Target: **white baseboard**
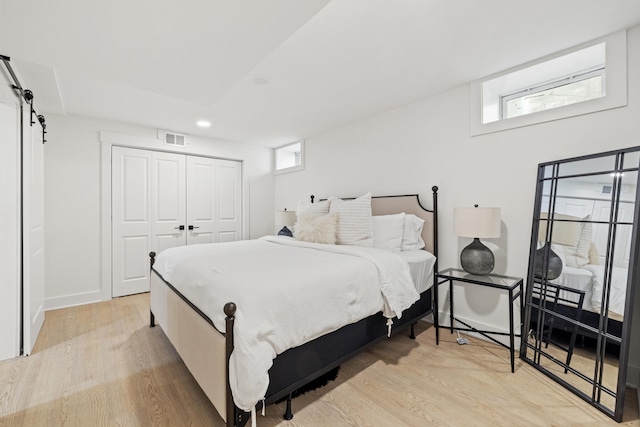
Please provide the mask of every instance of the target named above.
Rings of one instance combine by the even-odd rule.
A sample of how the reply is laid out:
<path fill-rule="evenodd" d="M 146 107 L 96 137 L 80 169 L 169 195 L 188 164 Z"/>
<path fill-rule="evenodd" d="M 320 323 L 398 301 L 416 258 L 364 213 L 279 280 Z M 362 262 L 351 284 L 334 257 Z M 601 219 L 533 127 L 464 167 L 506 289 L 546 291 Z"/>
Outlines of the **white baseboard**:
<path fill-rule="evenodd" d="M 98 290 L 89 292 L 67 295 L 50 298 L 45 299 L 45 309 L 46 311 L 63 308 L 99 302 L 103 302 L 102 292 Z"/>

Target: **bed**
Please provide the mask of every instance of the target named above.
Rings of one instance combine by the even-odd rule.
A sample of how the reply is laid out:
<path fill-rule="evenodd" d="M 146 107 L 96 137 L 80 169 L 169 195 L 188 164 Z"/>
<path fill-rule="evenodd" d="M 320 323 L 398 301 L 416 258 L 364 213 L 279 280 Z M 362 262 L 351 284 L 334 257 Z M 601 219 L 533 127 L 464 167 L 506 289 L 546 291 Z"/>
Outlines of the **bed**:
<path fill-rule="evenodd" d="M 602 301 L 604 278 L 604 265 L 599 265 L 587 264 L 577 268 L 566 266 L 559 277 L 550 282 L 575 289 L 584 291 L 585 295 L 583 309 L 594 313 L 599 314 L 602 308 Z M 611 276 L 611 281 L 609 303 L 609 317 L 617 320 L 621 320 L 624 313 L 627 277 L 627 269 L 622 267 L 614 267 Z"/>
<path fill-rule="evenodd" d="M 306 384 L 334 369 L 354 355 L 380 340 L 409 328 L 413 337 L 413 324 L 432 312 L 432 295 L 433 273 L 437 268 L 437 187 L 433 187 L 433 211 L 423 209 L 417 195 L 370 197 L 370 212 L 373 216 L 372 238 L 376 237 L 376 246 L 349 242 L 354 236 L 349 224 L 356 216 L 349 207 L 362 199 L 330 199 L 311 205 L 310 212 L 328 203 L 332 210 L 330 214 L 308 216 L 312 218 L 339 217 L 336 245 L 297 240 L 304 230 L 300 214 L 296 239 L 275 236 L 249 241 L 175 248 L 158 255 L 151 253 L 151 326 L 160 326 L 198 383 L 228 426 L 242 426 L 252 419 L 255 424 L 255 411 L 282 398 L 288 398 L 285 419 L 291 419 L 291 394 Z M 401 216 L 405 231 L 411 229 L 407 224 L 421 222 L 418 238 L 425 243 L 419 251 L 411 241 L 407 251 L 384 250 L 398 245 L 396 225 L 393 233 L 387 233 L 387 224 L 398 224 Z M 402 245 L 410 240 L 406 234 L 401 237 Z M 288 317 L 296 328 L 285 322 Z M 326 296 L 329 302 L 321 305 Z"/>

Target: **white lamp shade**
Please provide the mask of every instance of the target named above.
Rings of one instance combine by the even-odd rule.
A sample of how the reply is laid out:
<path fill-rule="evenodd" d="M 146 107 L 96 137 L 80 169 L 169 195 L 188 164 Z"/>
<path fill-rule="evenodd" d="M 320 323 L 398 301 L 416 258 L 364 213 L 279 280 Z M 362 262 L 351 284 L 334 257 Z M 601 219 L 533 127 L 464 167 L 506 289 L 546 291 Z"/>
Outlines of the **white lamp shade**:
<path fill-rule="evenodd" d="M 496 238 L 500 237 L 500 208 L 466 207 L 464 208 L 454 208 L 454 229 L 455 235 L 460 237 L 481 238 Z"/>
<path fill-rule="evenodd" d="M 293 226 L 296 221 L 296 211 L 281 210 L 283 211 L 275 211 L 275 226 Z"/>

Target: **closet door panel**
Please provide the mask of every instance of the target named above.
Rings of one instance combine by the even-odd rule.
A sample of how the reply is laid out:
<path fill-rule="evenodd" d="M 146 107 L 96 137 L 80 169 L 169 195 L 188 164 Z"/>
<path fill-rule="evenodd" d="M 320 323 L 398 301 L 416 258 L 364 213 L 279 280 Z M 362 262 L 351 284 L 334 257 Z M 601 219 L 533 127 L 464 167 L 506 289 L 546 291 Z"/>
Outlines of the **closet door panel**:
<path fill-rule="evenodd" d="M 241 175 L 242 177 L 241 163 L 236 161 L 216 160 L 216 198 L 218 202 L 216 213 L 217 230 L 219 242 L 224 242 L 240 240 L 242 235 L 242 198 Z"/>
<path fill-rule="evenodd" d="M 151 250 L 159 253 L 166 249 L 177 246 L 186 245 L 186 197 L 185 156 L 183 155 L 169 153 L 153 152 L 152 157 L 152 178 L 151 182 L 152 194 L 152 209 L 153 233 L 151 245 Z"/>
<path fill-rule="evenodd" d="M 216 159 L 199 157 L 187 155 L 187 244 L 212 243 L 217 242 L 215 229 L 216 197 Z"/>
<path fill-rule="evenodd" d="M 151 208 L 151 194 L 150 190 L 152 153 L 148 151 L 117 147 L 113 147 L 112 152 L 112 286 L 112 293 L 114 297 L 149 291 L 148 253 L 151 249 L 150 238 L 152 231 Z"/>

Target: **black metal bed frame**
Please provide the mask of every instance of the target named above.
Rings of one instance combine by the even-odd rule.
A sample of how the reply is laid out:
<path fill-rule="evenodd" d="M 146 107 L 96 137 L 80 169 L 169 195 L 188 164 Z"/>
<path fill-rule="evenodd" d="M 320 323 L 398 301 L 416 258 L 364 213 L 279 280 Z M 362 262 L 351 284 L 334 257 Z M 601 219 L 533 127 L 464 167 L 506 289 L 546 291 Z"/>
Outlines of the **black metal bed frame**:
<path fill-rule="evenodd" d="M 286 410 L 283 416 L 287 421 L 293 418 L 291 407 L 292 394 L 301 387 L 330 371 L 359 353 L 387 337 L 388 329 L 385 318 L 381 312 L 317 338 L 298 347 L 287 350 L 276 357 L 269 371 L 270 381 L 263 405 L 268 405 L 286 397 Z M 226 426 L 231 427 L 243 427 L 250 418 L 250 413 L 240 409 L 234 404 L 229 381 L 229 359 L 234 347 L 233 334 L 236 306 L 232 301 L 224 305 L 226 334 L 221 334 L 225 337 L 226 385 Z M 421 294 L 419 300 L 402 313 L 402 319 L 394 319 L 393 335 L 410 327 L 410 338 L 415 339 L 414 326 L 420 319 L 433 312 L 432 287 Z M 433 272 L 437 271 L 438 225 L 437 216 L 437 186 L 432 186 L 433 210 L 428 210 L 420 204 L 418 195 L 376 196 L 372 198 L 381 198 L 415 196 L 422 210 L 433 213 L 433 254 L 437 257 Z M 150 252 L 150 269 L 180 298 L 201 317 L 215 329 L 212 320 L 153 269 L 156 253 Z M 316 357 L 315 363 L 295 364 L 302 354 L 312 351 Z M 150 310 L 150 327 L 155 327 L 155 316 Z M 256 405 L 257 410 L 262 409 L 263 401 Z M 296 371 L 289 368 L 296 365 Z"/>

